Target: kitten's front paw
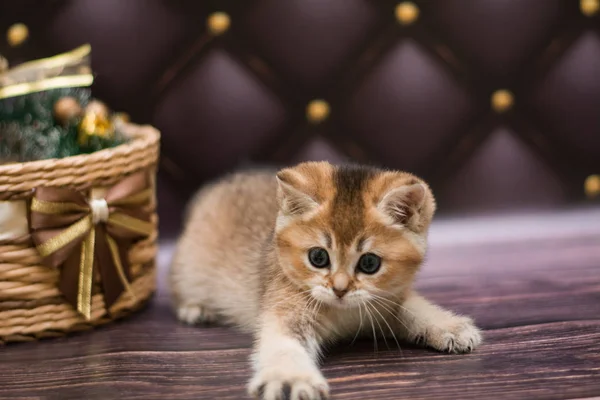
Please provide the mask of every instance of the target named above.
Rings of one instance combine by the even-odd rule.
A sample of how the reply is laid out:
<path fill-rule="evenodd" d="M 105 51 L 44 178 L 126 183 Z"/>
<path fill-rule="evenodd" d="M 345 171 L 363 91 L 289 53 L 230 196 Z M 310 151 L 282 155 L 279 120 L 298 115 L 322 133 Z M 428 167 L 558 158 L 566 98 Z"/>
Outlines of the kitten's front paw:
<path fill-rule="evenodd" d="M 482 341 L 482 337 L 480 332 L 471 319 L 467 317 L 455 316 L 440 323 L 436 323 L 428 326 L 424 332 L 417 336 L 416 342 L 421 342 L 438 350 L 456 353 L 472 352 Z"/>
<path fill-rule="evenodd" d="M 318 370 L 294 370 L 289 367 L 280 366 L 277 368 L 266 368 L 256 373 L 249 385 L 248 390 L 249 394 L 254 397 L 263 400 L 325 400 L 329 399 L 329 387 L 326 380 Z"/>
<path fill-rule="evenodd" d="M 182 305 L 177 308 L 177 315 L 179 320 L 183 322 L 191 325 L 200 324 L 209 324 L 215 322 L 217 318 L 216 314 L 206 307 L 199 305 Z"/>

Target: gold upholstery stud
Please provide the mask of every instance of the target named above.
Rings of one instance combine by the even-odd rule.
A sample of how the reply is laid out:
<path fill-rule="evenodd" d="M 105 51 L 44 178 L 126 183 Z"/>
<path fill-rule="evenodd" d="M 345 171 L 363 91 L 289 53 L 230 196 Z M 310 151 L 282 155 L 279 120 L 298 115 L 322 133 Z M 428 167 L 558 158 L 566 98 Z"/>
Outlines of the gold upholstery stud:
<path fill-rule="evenodd" d="M 228 14 L 223 12 L 215 12 L 208 17 L 207 22 L 208 29 L 211 34 L 215 36 L 218 36 L 224 33 L 229 29 L 231 22 L 230 18 Z"/>
<path fill-rule="evenodd" d="M 413 23 L 418 19 L 420 11 L 418 7 L 414 3 L 409 1 L 405 1 L 398 4 L 395 9 L 395 14 L 398 21 L 401 25 L 409 25 Z"/>
<path fill-rule="evenodd" d="M 29 31 L 27 26 L 22 23 L 16 23 L 9 27 L 7 34 L 7 40 L 8 44 L 12 47 L 17 47 L 24 43 L 27 39 L 29 35 Z"/>
<path fill-rule="evenodd" d="M 600 0 L 580 0 L 580 9 L 582 13 L 586 16 L 590 17 L 596 15 L 600 9 Z"/>
<path fill-rule="evenodd" d="M 600 195 L 600 175 L 591 175 L 586 178 L 586 179 L 584 183 L 584 190 L 586 195 L 590 198 L 596 197 Z"/>
<path fill-rule="evenodd" d="M 317 99 L 311 101 L 308 105 L 306 110 L 307 118 L 311 123 L 317 124 L 327 119 L 330 113 L 330 107 L 328 103 L 323 100 Z"/>
<path fill-rule="evenodd" d="M 512 92 L 504 89 L 500 89 L 495 91 L 492 95 L 491 100 L 492 109 L 498 113 L 501 113 L 509 110 L 513 106 L 514 102 L 514 98 Z"/>

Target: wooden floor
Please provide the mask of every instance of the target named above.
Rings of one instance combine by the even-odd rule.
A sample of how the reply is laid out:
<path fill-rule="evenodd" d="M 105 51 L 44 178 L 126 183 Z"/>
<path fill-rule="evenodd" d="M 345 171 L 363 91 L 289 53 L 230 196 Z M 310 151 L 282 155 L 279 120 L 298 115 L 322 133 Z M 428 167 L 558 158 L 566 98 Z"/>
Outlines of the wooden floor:
<path fill-rule="evenodd" d="M 344 344 L 332 349 L 323 366 L 335 399 L 576 399 L 600 397 L 600 212 L 596 210 L 569 214 L 454 221 L 440 221 L 433 230 L 431 254 L 420 276 L 418 287 L 434 301 L 462 313 L 472 315 L 485 331 L 485 343 L 474 353 L 467 355 L 448 355 L 406 345 L 400 350 L 380 342 L 376 353 L 372 342 Z M 172 315 L 163 283 L 151 306 L 135 317 L 102 329 L 62 339 L 0 347 L 0 398 L 101 399 L 244 399 L 244 385 L 249 377 L 248 362 L 250 338 L 227 328 L 195 328 L 179 325 Z M 160 262 L 163 274 L 169 258 L 169 246 L 165 245 Z"/>

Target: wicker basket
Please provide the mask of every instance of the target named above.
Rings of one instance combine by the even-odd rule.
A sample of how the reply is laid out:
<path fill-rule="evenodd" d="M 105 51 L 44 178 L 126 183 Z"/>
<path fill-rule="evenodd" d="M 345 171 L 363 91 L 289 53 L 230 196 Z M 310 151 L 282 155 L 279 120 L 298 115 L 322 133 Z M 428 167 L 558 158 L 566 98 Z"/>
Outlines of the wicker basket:
<path fill-rule="evenodd" d="M 86 330 L 122 317 L 143 306 L 155 290 L 155 258 L 157 251 L 157 222 L 155 192 L 155 174 L 159 152 L 159 133 L 153 127 L 128 124 L 123 126 L 123 131 L 133 139 L 126 144 L 89 154 L 55 160 L 46 160 L 0 166 L 0 204 L 21 204 L 28 219 L 27 231 L 17 237 L 0 239 L 0 343 L 19 341 L 30 341 L 46 337 L 61 336 L 69 332 Z M 137 173 L 148 173 L 149 200 L 144 205 L 144 213 L 149 217 L 146 227 L 149 234 L 130 243 L 123 254 L 129 267 L 128 291 L 122 293 L 110 307 L 106 309 L 101 278 L 96 267 L 92 269 L 87 318 L 66 299 L 60 287 L 61 269 L 48 266 L 35 243 L 31 219 L 31 205 L 37 188 L 64 188 L 85 196 L 97 188 L 110 188 Z"/>

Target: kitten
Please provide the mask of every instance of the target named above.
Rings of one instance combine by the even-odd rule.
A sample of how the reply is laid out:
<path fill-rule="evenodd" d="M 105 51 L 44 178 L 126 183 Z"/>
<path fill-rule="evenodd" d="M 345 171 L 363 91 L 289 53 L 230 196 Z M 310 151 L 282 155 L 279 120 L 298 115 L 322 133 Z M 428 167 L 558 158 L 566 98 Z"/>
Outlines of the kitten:
<path fill-rule="evenodd" d="M 357 166 L 334 166 L 324 162 L 309 162 L 274 173 L 264 172 L 240 173 L 201 190 L 192 202 L 186 228 L 178 244 L 171 270 L 171 286 L 179 319 L 190 324 L 216 321 L 236 325 L 256 335 L 252 361 L 254 375 L 248 386 L 249 394 L 264 399 L 280 399 L 287 387 L 291 399 L 325 399 L 329 397 L 328 384 L 318 368 L 319 353 L 324 344 L 361 334 L 374 336 L 377 331 L 396 338 L 424 344 L 441 351 L 469 352 L 482 342 L 480 333 L 468 317 L 458 316 L 431 303 L 410 288 L 426 252 L 427 233 L 435 208 L 434 198 L 427 184 L 411 174 Z"/>

